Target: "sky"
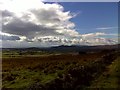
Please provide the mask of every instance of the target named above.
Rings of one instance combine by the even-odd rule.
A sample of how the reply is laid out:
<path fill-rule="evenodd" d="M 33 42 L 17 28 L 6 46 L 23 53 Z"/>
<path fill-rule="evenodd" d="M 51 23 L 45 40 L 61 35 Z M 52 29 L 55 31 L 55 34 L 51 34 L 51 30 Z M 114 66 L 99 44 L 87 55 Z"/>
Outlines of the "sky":
<path fill-rule="evenodd" d="M 89 3 L 91 2 L 82 3 L 84 2 L 77 3 L 79 2 L 75 2 L 71 3 L 61 3 L 59 4 L 63 5 L 66 11 L 69 10 L 72 12 L 74 12 L 79 13 L 76 18 L 73 18 L 72 20 L 76 25 L 76 29 L 77 27 L 78 31 L 84 34 L 85 33 L 96 32 L 101 30 L 97 30 L 96 28 L 100 28 L 113 27 L 117 27 L 118 25 L 118 21 L 117 23 L 118 17 L 118 8 L 117 3 L 114 3 L 110 2 L 112 3 L 108 2 L 110 3 L 106 2 L 108 3 L 103 2 L 105 3 L 96 2 L 92 3 L 94 2 Z M 117 29 L 116 28 L 112 28 L 112 33 L 117 33 Z M 109 30 L 107 30 L 105 31 L 109 33 Z M 82 30 L 83 29 L 85 30 Z"/>
<path fill-rule="evenodd" d="M 2 21 L 0 21 L 1 24 L 2 22 L 2 31 L 0 31 L 0 41 L 3 45 L 0 47 L 7 48 L 28 47 L 46 47 L 62 45 L 108 45 L 117 44 L 118 42 L 117 37 L 118 39 L 118 3 L 114 2 L 84 2 L 65 2 L 51 3 L 45 2 L 38 0 L 2 0 L 1 2 L 0 0 L 1 7 L 0 11 L 2 11 Z"/>

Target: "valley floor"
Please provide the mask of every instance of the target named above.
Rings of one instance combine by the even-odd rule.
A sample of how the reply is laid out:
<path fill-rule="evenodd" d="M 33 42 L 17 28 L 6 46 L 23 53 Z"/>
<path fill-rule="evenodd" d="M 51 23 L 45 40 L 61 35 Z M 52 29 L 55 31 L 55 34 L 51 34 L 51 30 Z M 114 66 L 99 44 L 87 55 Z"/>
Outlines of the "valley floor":
<path fill-rule="evenodd" d="M 54 55 L 38 57 L 27 57 L 7 58 L 3 58 L 2 63 L 2 88 L 21 88 L 27 90 L 36 90 L 33 88 L 39 88 L 39 90 L 84 90 L 87 88 L 100 88 L 101 90 L 104 88 L 112 88 L 116 89 L 120 88 L 119 84 L 120 82 L 120 61 L 119 52 L 114 52 L 110 51 L 112 52 L 104 52 L 106 53 L 100 52 L 84 54 L 70 54 Z"/>

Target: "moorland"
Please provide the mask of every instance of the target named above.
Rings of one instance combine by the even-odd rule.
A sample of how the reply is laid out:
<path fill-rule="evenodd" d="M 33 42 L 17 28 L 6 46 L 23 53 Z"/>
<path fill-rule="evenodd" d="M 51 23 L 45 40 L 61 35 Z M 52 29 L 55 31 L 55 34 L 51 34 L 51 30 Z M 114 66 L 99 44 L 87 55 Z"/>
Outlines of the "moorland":
<path fill-rule="evenodd" d="M 119 88 L 120 78 L 120 53 L 119 48 L 118 50 L 119 45 L 106 45 L 102 46 L 62 46 L 46 48 L 38 48 L 34 47 L 28 48 L 3 48 L 1 53 L 2 55 L 1 60 L 2 58 L 2 88 L 3 90 L 7 88 L 20 88 L 24 90 L 35 90 L 35 88 L 39 90 L 84 90 L 90 88 L 101 88 L 99 89 L 106 88 L 113 88 L 117 89 Z"/>

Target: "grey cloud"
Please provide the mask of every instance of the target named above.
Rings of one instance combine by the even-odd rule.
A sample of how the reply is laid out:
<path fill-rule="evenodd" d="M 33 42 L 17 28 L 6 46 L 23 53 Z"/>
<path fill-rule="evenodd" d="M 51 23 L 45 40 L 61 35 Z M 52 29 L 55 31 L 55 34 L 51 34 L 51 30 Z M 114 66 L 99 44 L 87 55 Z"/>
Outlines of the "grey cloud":
<path fill-rule="evenodd" d="M 38 34 L 39 35 L 49 35 L 58 34 L 55 30 L 55 29 L 51 27 L 47 27 L 43 25 L 37 25 L 33 23 L 29 22 L 27 22 L 23 21 L 18 18 L 14 18 L 14 20 L 6 25 L 3 25 L 3 32 L 17 35 L 27 36 L 28 38 L 32 38 Z"/>
<path fill-rule="evenodd" d="M 60 21 L 60 20 L 56 12 L 56 11 L 51 9 L 47 10 L 41 9 L 43 10 L 31 10 L 31 12 L 35 15 L 38 20 L 40 20 L 40 22 L 44 23 L 48 22 L 46 23 L 59 23 Z"/>
<path fill-rule="evenodd" d="M 69 11 L 67 12 L 62 11 L 65 9 L 60 5 L 56 4 L 44 4 L 43 2 L 43 7 L 39 7 L 38 9 L 32 8 L 31 8 L 28 10 L 19 14 L 13 11 L 4 10 L 3 13 L 3 30 L 2 32 L 11 34 L 16 35 L 25 36 L 27 38 L 26 41 L 33 41 L 33 38 L 40 36 L 59 36 L 63 36 L 67 35 L 68 36 L 72 34 L 73 32 L 73 36 L 75 31 L 68 33 L 68 31 L 72 31 L 71 26 L 72 28 L 74 27 L 74 23 L 71 22 L 70 19 L 72 16 Z M 60 32 L 56 31 L 59 30 Z M 71 27 L 68 27 L 69 26 Z"/>
<path fill-rule="evenodd" d="M 15 41 L 16 40 L 20 40 L 20 37 L 16 36 L 12 36 L 0 35 L 0 40 L 11 40 Z"/>
<path fill-rule="evenodd" d="M 7 10 L 1 11 L 2 13 L 2 17 L 10 17 L 14 15 L 13 13 Z"/>

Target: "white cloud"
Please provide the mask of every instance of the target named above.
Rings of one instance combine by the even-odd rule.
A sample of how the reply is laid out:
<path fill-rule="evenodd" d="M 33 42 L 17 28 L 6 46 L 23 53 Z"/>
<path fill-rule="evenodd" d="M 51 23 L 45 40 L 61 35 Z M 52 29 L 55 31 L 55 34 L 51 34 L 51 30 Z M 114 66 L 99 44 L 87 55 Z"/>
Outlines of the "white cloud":
<path fill-rule="evenodd" d="M 0 40 L 5 40 L 12 41 L 10 40 L 14 41 L 18 41 L 16 40 L 21 41 L 22 41 L 26 39 L 26 37 L 17 35 L 10 34 L 8 33 L 4 33 L 0 31 Z"/>
<path fill-rule="evenodd" d="M 98 44 L 109 44 L 106 42 L 110 40 L 98 38 L 98 36 L 107 35 L 104 33 L 98 32 L 85 34 L 81 34 L 75 30 L 75 23 L 71 22 L 70 19 L 75 17 L 80 13 L 72 13 L 69 11 L 64 11 L 64 7 L 61 5 L 53 3 L 54 4 L 40 2 L 42 1 L 40 0 L 2 0 L 1 3 L 0 3 L 2 7 L 1 8 L 3 19 L 3 23 L 2 21 L 3 26 L 2 31 L 0 35 L 4 36 L 4 37 L 3 41 L 5 44 L 8 43 L 12 44 L 14 41 L 14 45 L 19 46 L 18 44 L 15 44 L 14 40 L 18 39 L 16 43 L 20 42 L 23 43 L 23 46 L 31 46 L 35 45 L 37 46 L 41 45 L 45 46 L 50 45 L 60 45 L 64 44 L 67 45 L 78 44 L 76 45 L 86 44 L 93 45 L 97 43 Z M 4 40 L 7 40 L 6 43 Z M 97 28 L 100 29 L 102 28 Z"/>
<path fill-rule="evenodd" d="M 106 30 L 113 29 L 117 29 L 119 27 L 99 27 L 101 28 L 97 28 L 95 29 L 102 30 Z"/>
<path fill-rule="evenodd" d="M 70 11 L 65 12 L 64 9 L 64 7 L 58 4 L 43 4 L 45 3 L 38 1 L 40 0 L 26 0 L 25 2 L 23 1 L 17 0 L 19 1 L 14 0 L 12 1 L 7 2 L 9 3 L 3 3 L 4 8 L 2 8 L 3 16 L 3 32 L 13 34 L 26 36 L 29 39 L 33 39 L 34 37 L 40 35 L 38 36 L 45 35 L 43 36 L 52 35 L 60 35 L 58 34 L 72 36 L 78 34 L 78 32 L 74 30 L 75 24 L 69 20 L 75 16 L 70 13 Z M 18 6 L 15 8 L 13 7 Z"/>
<path fill-rule="evenodd" d="M 84 38 L 93 38 L 97 36 L 107 35 L 105 33 L 97 32 L 95 33 L 91 33 L 80 35 Z"/>

